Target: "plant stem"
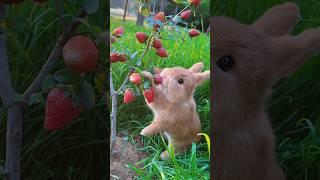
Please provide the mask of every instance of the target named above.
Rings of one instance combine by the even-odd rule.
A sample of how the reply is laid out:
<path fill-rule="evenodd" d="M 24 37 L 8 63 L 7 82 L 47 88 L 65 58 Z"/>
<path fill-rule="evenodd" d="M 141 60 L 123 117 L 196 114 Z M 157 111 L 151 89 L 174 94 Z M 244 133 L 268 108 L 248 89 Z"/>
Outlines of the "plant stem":
<path fill-rule="evenodd" d="M 5 105 L 8 109 L 7 131 L 6 134 L 6 161 L 5 168 L 3 171 L 5 174 L 5 180 L 20 180 L 20 172 L 21 150 L 22 129 L 23 119 L 23 108 L 19 102 L 13 102 L 14 91 L 11 84 L 11 80 L 9 70 L 9 66 L 7 54 L 6 50 L 6 46 L 4 29 L 1 28 L 0 31 L 1 38 L 0 39 L 0 96 Z M 5 16 L 5 6 L 2 4 L 0 4 L 0 20 L 4 22 Z"/>
<path fill-rule="evenodd" d="M 116 126 L 117 110 L 117 106 L 118 92 L 116 91 L 115 90 L 113 82 L 112 73 L 111 67 L 110 69 L 110 73 L 109 77 L 110 81 L 110 93 L 112 100 L 111 98 L 112 103 L 110 116 L 111 122 L 111 127 L 110 144 L 110 153 L 113 153 L 113 149 L 116 141 Z"/>
<path fill-rule="evenodd" d="M 117 133 L 116 129 L 117 111 L 117 102 L 119 93 L 129 81 L 130 74 L 132 74 L 135 70 L 135 68 L 131 68 L 127 75 L 125 79 L 117 91 L 115 89 L 112 76 L 112 70 L 110 67 L 110 72 L 109 76 L 110 82 L 110 86 L 111 104 L 112 104 L 111 109 L 110 117 L 111 121 L 111 125 L 110 144 L 110 153 L 113 153 L 113 149 L 115 145 L 116 141 L 116 133 Z M 139 61 L 143 60 L 142 59 L 148 51 L 150 49 L 152 40 L 155 32 L 153 32 L 148 40 L 146 48 L 141 55 L 138 60 Z"/>

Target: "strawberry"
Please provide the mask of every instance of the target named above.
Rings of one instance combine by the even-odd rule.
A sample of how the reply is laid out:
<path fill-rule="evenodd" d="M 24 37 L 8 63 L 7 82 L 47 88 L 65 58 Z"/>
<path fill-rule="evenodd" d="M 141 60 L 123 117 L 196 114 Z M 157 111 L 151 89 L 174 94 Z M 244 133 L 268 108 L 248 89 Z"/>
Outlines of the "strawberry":
<path fill-rule="evenodd" d="M 119 37 L 123 36 L 124 32 L 124 29 L 121 25 L 120 27 L 115 28 L 112 33 L 112 35 L 117 36 L 115 37 Z"/>
<path fill-rule="evenodd" d="M 110 61 L 111 63 L 115 63 L 120 61 L 121 62 L 125 62 L 127 59 L 125 54 L 117 53 L 111 53 L 110 56 Z"/>
<path fill-rule="evenodd" d="M 144 92 L 143 93 L 148 103 L 152 103 L 154 99 L 154 92 L 152 88 L 144 90 Z"/>
<path fill-rule="evenodd" d="M 199 6 L 201 2 L 201 0 L 188 0 L 188 1 L 190 5 Z"/>
<path fill-rule="evenodd" d="M 154 67 L 153 72 L 156 74 L 160 74 L 162 71 L 160 68 Z"/>
<path fill-rule="evenodd" d="M 161 57 L 167 57 L 168 55 L 167 51 L 165 51 L 167 50 L 163 48 L 159 48 L 157 51 L 157 55 Z"/>
<path fill-rule="evenodd" d="M 79 73 L 85 73 L 90 72 L 95 70 L 99 59 L 99 53 L 97 48 L 94 42 L 89 38 L 84 36 L 79 35 L 73 37 L 67 42 L 63 48 L 63 53 L 62 53 L 66 66 L 72 70 Z"/>
<path fill-rule="evenodd" d="M 137 32 L 136 35 L 137 40 L 141 43 L 145 43 L 147 41 L 148 37 L 144 32 Z"/>
<path fill-rule="evenodd" d="M 3 2 L 5 4 L 17 4 L 23 1 L 24 0 L 3 0 L 2 2 L 1 0 L 1 4 Z"/>
<path fill-rule="evenodd" d="M 158 49 L 162 47 L 162 43 L 161 42 L 159 39 L 154 39 L 153 43 L 153 47 L 156 49 Z"/>
<path fill-rule="evenodd" d="M 163 23 L 165 18 L 164 13 L 165 12 L 161 12 L 157 13 L 154 17 L 154 20 L 158 20 L 162 22 Z M 156 24 L 154 24 L 154 28 L 156 29 L 160 28 L 160 26 L 156 21 Z"/>
<path fill-rule="evenodd" d="M 116 42 L 116 40 L 115 36 L 111 36 L 110 39 L 111 44 Z"/>
<path fill-rule="evenodd" d="M 141 78 L 140 74 L 136 73 L 132 73 L 129 78 L 130 82 L 136 85 L 142 84 L 141 83 Z"/>
<path fill-rule="evenodd" d="M 78 117 L 82 110 L 80 107 L 76 107 L 72 104 L 71 99 L 70 97 L 66 97 L 63 90 L 59 88 L 53 88 L 49 93 L 47 98 L 46 109 L 45 122 L 44 126 L 48 131 L 52 131 L 61 129 L 67 126 L 73 120 L 77 117 Z"/>
<path fill-rule="evenodd" d="M 191 14 L 191 10 L 186 10 L 188 11 L 183 11 L 180 15 L 181 18 L 185 20 L 189 18 Z"/>
<path fill-rule="evenodd" d="M 163 24 L 164 20 L 165 16 L 164 18 L 164 12 L 160 12 L 158 13 L 154 16 L 154 20 L 158 20 L 162 22 Z"/>
<path fill-rule="evenodd" d="M 159 75 L 161 74 L 155 74 L 154 76 L 154 80 L 155 84 L 162 84 L 162 82 L 163 78 Z"/>
<path fill-rule="evenodd" d="M 195 37 L 201 34 L 195 29 L 190 29 L 188 32 L 189 36 L 191 37 Z"/>
<path fill-rule="evenodd" d="M 134 101 L 135 100 L 135 96 L 132 90 L 128 89 L 126 89 L 124 94 L 124 98 L 123 102 L 126 104 L 128 104 Z"/>

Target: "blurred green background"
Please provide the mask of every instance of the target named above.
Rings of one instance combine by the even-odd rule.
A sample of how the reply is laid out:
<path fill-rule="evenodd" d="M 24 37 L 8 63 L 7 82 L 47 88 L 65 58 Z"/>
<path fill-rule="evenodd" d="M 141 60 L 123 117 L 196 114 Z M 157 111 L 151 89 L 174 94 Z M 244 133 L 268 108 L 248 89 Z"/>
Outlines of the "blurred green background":
<path fill-rule="evenodd" d="M 274 89 L 272 96 L 268 104 L 267 109 L 273 124 L 274 131 L 276 135 L 278 160 L 282 168 L 286 172 L 288 180 L 315 180 L 320 178 L 320 56 L 315 56 L 289 78 L 280 82 Z M 226 16 L 231 17 L 245 24 L 250 24 L 263 14 L 265 10 L 277 4 L 281 4 L 290 1 L 284 0 L 266 0 L 262 1 L 252 0 L 243 1 L 235 0 L 218 0 L 211 4 L 211 14 L 215 16 Z M 316 27 L 320 27 L 320 0 L 295 0 L 289 2 L 296 2 L 300 7 L 302 16 L 300 21 L 294 29 L 293 34 L 297 34 L 308 28 Z"/>
<path fill-rule="evenodd" d="M 38 180 L 55 179 L 59 180 L 74 179 L 104 179 L 108 178 L 107 167 L 107 151 L 109 150 L 107 129 L 109 128 L 109 124 L 108 120 L 109 114 L 106 107 L 106 101 L 103 100 L 102 95 L 97 90 L 96 95 L 96 104 L 94 109 L 84 112 L 65 129 L 55 132 L 47 132 L 44 128 L 45 102 L 28 107 L 24 113 L 22 148 L 22 179 L 27 180 Z M 7 50 L 10 63 L 11 76 L 13 85 L 17 93 L 23 93 L 36 76 L 50 54 L 57 40 L 63 31 L 63 25 L 59 20 L 57 15 L 55 1 L 53 0 L 39 4 L 29 0 L 25 0 L 22 4 L 8 6 L 7 10 L 8 14 L 7 19 Z M 106 31 L 107 25 L 106 19 L 108 6 L 108 1 L 100 1 L 100 7 L 98 12 L 89 16 L 88 21 L 94 28 L 98 28 L 102 31 Z M 6 121 L 7 117 L 6 110 L 2 107 L 0 102 L 0 164 L 5 165 L 5 145 Z M 66 23 L 71 22 L 72 16 L 78 12 L 84 3 L 84 0 L 78 1 L 62 0 L 63 16 Z M 105 61 L 107 56 L 106 45 L 99 47 L 101 59 Z M 55 71 L 60 70 L 65 68 L 62 58 L 55 67 Z M 94 83 L 94 79 L 95 73 L 86 74 L 86 79 Z M 78 32 L 88 32 L 87 25 L 81 25 Z"/>

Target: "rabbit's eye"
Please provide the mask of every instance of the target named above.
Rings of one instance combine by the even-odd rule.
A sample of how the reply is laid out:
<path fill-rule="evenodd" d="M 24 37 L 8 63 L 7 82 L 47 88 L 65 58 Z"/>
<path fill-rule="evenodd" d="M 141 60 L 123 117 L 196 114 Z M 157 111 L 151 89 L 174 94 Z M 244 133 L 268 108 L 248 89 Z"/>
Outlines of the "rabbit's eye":
<path fill-rule="evenodd" d="M 178 82 L 179 84 L 183 84 L 184 80 L 183 79 L 179 79 Z"/>
<path fill-rule="evenodd" d="M 226 72 L 230 70 L 234 65 L 234 61 L 232 57 L 228 55 L 221 57 L 216 63 L 219 68 L 223 71 Z"/>

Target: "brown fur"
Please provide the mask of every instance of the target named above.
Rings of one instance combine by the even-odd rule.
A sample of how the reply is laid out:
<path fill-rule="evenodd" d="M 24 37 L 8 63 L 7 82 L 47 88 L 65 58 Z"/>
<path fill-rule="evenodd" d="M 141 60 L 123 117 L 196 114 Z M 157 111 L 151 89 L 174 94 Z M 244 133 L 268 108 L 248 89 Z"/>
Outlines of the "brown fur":
<path fill-rule="evenodd" d="M 152 83 L 152 87 L 154 91 L 154 101 L 150 103 L 147 103 L 149 107 L 154 113 L 154 119 L 150 125 L 146 127 L 141 131 L 141 135 L 148 136 L 160 133 L 164 133 L 169 142 L 169 145 L 172 144 L 176 154 L 186 151 L 194 141 L 199 139 L 197 135 L 201 129 L 201 125 L 200 120 L 196 112 L 196 105 L 193 97 L 193 93 L 196 87 L 201 84 L 204 80 L 209 78 L 210 73 L 209 71 L 201 72 L 203 68 L 203 63 L 198 63 L 193 65 L 189 70 L 181 67 L 167 68 L 163 69 L 160 74 L 163 78 L 162 84 L 158 85 L 154 84 L 152 76 L 149 72 L 143 72 L 144 76 L 150 79 Z M 168 151 L 164 151 L 161 155 L 161 159 L 168 159 Z M 178 83 L 179 78 L 184 80 L 183 84 Z"/>
<path fill-rule="evenodd" d="M 215 17 L 211 19 L 212 38 L 213 68 L 213 110 L 214 144 L 213 175 L 215 180 L 234 180 L 238 179 L 249 180 L 284 180 L 285 176 L 276 161 L 275 154 L 275 140 L 271 125 L 265 112 L 265 102 L 271 90 L 272 85 L 281 78 L 288 76 L 304 63 L 306 59 L 320 51 L 320 29 L 313 29 L 307 30 L 296 36 L 292 36 L 288 34 L 292 28 L 297 22 L 300 16 L 298 7 L 292 3 L 285 3 L 287 4 L 277 6 L 269 10 L 259 19 L 252 25 L 244 25 L 225 17 Z M 235 65 L 230 71 L 224 72 L 215 64 L 219 58 L 226 55 L 231 55 L 234 59 Z"/>

